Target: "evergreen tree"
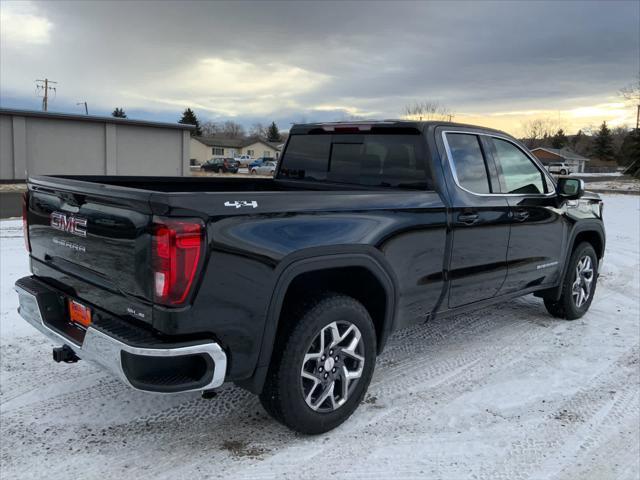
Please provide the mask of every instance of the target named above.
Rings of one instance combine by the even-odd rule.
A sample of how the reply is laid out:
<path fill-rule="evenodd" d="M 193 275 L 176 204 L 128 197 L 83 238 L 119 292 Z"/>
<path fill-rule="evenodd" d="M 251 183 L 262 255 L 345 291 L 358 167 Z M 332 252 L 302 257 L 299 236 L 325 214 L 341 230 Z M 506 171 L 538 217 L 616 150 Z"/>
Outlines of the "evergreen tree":
<path fill-rule="evenodd" d="M 560 128 L 552 138 L 551 143 L 552 143 L 552 147 L 556 149 L 560 149 L 564 147 L 565 146 L 567 142 L 567 138 L 562 128 Z"/>
<path fill-rule="evenodd" d="M 270 142 L 278 142 L 282 141 L 282 137 L 281 136 L 278 128 L 274 121 L 268 128 L 267 131 L 267 140 Z"/>
<path fill-rule="evenodd" d="M 584 135 L 581 129 L 580 129 L 575 136 L 571 139 L 572 146 L 575 150 L 576 145 L 583 139 Z"/>
<path fill-rule="evenodd" d="M 614 158 L 613 141 L 610 130 L 604 121 L 594 139 L 593 153 L 596 157 L 602 160 L 613 160 Z"/>
<path fill-rule="evenodd" d="M 183 124 L 194 125 L 196 129 L 191 131 L 191 136 L 202 136 L 202 132 L 200 126 L 200 124 L 194 112 L 188 107 L 183 113 L 182 118 L 177 122 Z"/>
<path fill-rule="evenodd" d="M 628 132 L 624 139 L 617 156 L 618 165 L 626 166 L 630 165 L 635 161 L 640 161 L 640 129 L 635 129 L 629 132 Z"/>
<path fill-rule="evenodd" d="M 111 115 L 114 117 L 119 118 L 127 118 L 127 116 L 125 112 L 122 108 L 116 107 L 112 113 Z"/>

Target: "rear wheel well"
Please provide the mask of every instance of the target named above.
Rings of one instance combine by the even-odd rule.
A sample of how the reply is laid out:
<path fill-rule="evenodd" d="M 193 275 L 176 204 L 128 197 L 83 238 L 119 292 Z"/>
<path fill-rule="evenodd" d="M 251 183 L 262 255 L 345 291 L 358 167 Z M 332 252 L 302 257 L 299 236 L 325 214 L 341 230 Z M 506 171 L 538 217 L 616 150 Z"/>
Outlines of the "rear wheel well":
<path fill-rule="evenodd" d="M 588 231 L 583 231 L 578 233 L 574 239 L 571 251 L 572 252 L 576 249 L 579 244 L 583 242 L 586 242 L 592 245 L 597 255 L 598 259 L 602 259 L 604 254 L 604 248 L 602 240 L 599 234 L 593 230 Z"/>
<path fill-rule="evenodd" d="M 302 273 L 295 277 L 288 287 L 284 300 L 281 315 L 281 320 L 288 317 L 293 312 L 309 300 L 320 295 L 324 292 L 332 292 L 347 295 L 359 301 L 366 309 L 373 320 L 378 344 L 378 352 L 382 346 L 385 319 L 388 305 L 387 294 L 383 285 L 377 277 L 368 268 L 357 266 L 352 267 L 343 267 L 318 270 Z M 283 330 L 290 327 L 285 321 L 279 321 L 276 338 L 283 338 Z"/>

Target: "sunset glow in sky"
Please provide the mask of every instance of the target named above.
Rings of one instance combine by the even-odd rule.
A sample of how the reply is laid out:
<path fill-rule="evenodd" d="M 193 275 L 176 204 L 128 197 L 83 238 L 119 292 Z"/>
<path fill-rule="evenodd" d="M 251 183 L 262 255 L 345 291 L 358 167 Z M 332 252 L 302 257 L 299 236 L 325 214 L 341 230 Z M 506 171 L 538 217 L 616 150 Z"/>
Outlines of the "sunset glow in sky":
<path fill-rule="evenodd" d="M 456 121 L 486 125 L 520 135 L 524 123 L 536 118 L 552 118 L 570 133 L 606 121 L 612 126 L 635 124 L 635 109 L 618 95 L 619 89 L 635 81 L 640 70 L 640 1 L 579 2 L 350 2 L 79 2 L 45 1 L 18 2 L 0 1 L 0 106 L 10 108 L 40 109 L 40 100 L 35 93 L 34 79 L 46 77 L 58 81 L 56 96 L 49 105 L 52 111 L 83 113 L 77 102 L 88 102 L 90 114 L 107 115 L 118 105 L 131 117 L 174 122 L 187 105 L 195 110 L 201 120 L 235 120 L 246 125 L 274 120 L 286 131 L 292 122 L 343 120 L 353 118 L 400 118 L 407 103 L 432 99 L 448 107 Z"/>

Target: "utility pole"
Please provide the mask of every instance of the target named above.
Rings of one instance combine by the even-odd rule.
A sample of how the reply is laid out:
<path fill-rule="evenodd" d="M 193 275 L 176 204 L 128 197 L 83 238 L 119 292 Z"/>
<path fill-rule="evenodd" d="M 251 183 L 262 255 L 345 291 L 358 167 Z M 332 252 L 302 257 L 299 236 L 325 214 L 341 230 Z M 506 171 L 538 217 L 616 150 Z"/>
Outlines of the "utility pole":
<path fill-rule="evenodd" d="M 85 102 L 79 102 L 75 104 L 78 105 L 84 105 L 85 113 L 87 116 L 88 114 L 88 108 L 86 100 Z"/>
<path fill-rule="evenodd" d="M 46 78 L 43 80 L 39 79 L 35 81 L 36 83 L 36 90 L 42 90 L 43 92 L 42 110 L 46 112 L 48 109 L 48 95 L 50 91 L 56 92 L 56 87 L 49 86 L 52 84 L 57 84 L 57 82 L 51 81 Z"/>

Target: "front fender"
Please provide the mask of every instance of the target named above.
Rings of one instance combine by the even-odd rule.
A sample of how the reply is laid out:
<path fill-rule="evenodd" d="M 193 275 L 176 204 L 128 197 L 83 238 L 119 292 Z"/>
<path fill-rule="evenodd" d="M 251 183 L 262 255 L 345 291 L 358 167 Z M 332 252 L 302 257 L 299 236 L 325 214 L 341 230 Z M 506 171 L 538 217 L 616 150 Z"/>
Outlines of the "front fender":
<path fill-rule="evenodd" d="M 584 219 L 575 223 L 571 229 L 568 236 L 567 249 L 564 256 L 560 278 L 560 284 L 556 287 L 536 293 L 536 296 L 547 297 L 557 301 L 560 297 L 562 293 L 562 286 L 567 271 L 569 258 L 575 246 L 576 240 L 579 234 L 589 232 L 595 233 L 598 237 L 602 246 L 602 251 L 600 257 L 600 261 L 603 258 L 606 244 L 606 237 L 603 222 L 598 219 Z"/>

